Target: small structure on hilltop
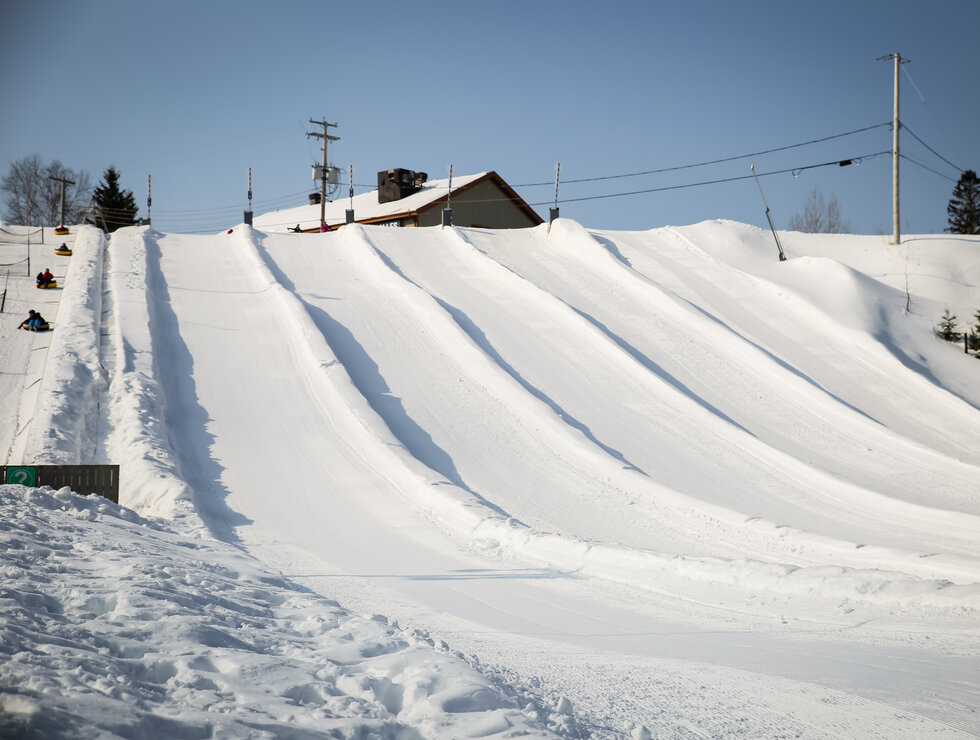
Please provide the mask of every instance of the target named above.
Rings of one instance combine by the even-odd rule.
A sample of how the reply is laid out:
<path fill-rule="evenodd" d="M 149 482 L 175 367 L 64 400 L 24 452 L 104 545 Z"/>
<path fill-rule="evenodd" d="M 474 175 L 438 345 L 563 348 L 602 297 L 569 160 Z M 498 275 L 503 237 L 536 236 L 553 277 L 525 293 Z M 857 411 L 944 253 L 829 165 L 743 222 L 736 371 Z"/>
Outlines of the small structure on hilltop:
<path fill-rule="evenodd" d="M 429 181 L 425 173 L 402 168 L 378 172 L 378 189 L 327 203 L 324 210 L 326 226 L 332 230 L 348 223 L 348 211 L 353 210 L 353 221 L 357 223 L 402 227 L 437 226 L 443 224 L 443 210 L 449 205 L 452 210 L 452 225 L 485 228 L 525 228 L 540 225 L 544 220 L 494 171 L 453 178 L 450 192 L 450 179 Z M 317 193 L 311 195 L 308 205 L 261 214 L 253 219 L 253 225 L 262 231 L 320 232 L 320 201 Z"/>

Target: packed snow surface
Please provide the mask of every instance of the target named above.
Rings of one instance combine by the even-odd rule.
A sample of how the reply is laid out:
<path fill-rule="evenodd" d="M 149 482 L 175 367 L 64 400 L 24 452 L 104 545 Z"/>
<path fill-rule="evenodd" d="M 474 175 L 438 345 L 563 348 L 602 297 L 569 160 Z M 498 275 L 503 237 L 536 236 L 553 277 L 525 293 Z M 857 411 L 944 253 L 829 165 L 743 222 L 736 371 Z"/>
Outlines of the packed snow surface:
<path fill-rule="evenodd" d="M 564 219 L 531 230 L 346 227 L 316 235 L 265 232 L 242 226 L 216 236 L 171 235 L 136 226 L 105 236 L 89 226 L 72 229 L 72 257 L 53 257 L 50 244 L 31 244 L 32 265 L 48 262 L 63 288 L 37 292 L 24 263 L 28 246 L 9 237 L 0 250 L 8 276 L 0 353 L 0 447 L 8 464 L 112 463 L 121 465 L 120 505 L 66 490 L 1 487 L 0 735 L 82 737 L 980 737 L 980 360 L 934 334 L 946 306 L 968 327 L 980 307 L 980 238 L 948 236 L 877 237 L 782 234 L 787 262 L 778 262 L 771 233 L 727 221 L 634 232 L 595 231 Z M 32 306 L 53 322 L 53 332 L 32 334 L 15 329 Z"/>

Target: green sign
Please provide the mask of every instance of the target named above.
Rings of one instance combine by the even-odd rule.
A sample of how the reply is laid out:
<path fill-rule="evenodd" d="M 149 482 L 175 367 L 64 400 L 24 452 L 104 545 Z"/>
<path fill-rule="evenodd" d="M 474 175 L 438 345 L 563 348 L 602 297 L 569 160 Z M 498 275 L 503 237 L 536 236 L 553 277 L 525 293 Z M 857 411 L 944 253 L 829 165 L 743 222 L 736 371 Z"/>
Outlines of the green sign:
<path fill-rule="evenodd" d="M 6 481 L 9 484 L 18 484 L 30 487 L 36 486 L 36 467 L 19 467 L 7 466 Z"/>

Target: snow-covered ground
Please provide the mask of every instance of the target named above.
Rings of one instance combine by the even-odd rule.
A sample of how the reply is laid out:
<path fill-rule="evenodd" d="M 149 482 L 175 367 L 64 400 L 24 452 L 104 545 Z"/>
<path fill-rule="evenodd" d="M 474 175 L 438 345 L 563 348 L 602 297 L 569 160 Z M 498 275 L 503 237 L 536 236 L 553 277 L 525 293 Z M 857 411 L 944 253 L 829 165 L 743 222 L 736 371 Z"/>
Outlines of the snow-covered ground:
<path fill-rule="evenodd" d="M 778 263 L 771 233 L 727 221 L 635 232 L 595 231 L 561 220 L 531 230 L 345 228 L 316 236 L 237 229 L 215 236 L 165 235 L 144 227 L 120 230 L 108 242 L 93 228 L 72 229 L 73 257 L 50 257 L 51 244 L 32 246 L 32 266 L 47 260 L 64 288 L 42 293 L 33 288 L 22 244 L 0 244 L 0 262 L 10 266 L 0 349 L 0 446 L 8 463 L 111 463 L 121 465 L 121 506 L 64 491 L 0 488 L 2 560 L 0 730 L 14 736 L 333 737 L 589 736 L 594 737 L 964 737 L 980 735 L 980 362 L 932 331 L 947 305 L 968 325 L 980 305 L 980 238 L 912 235 L 895 247 L 884 237 L 781 234 L 788 261 Z M 28 307 L 39 308 L 55 327 L 45 335 L 15 331 Z"/>

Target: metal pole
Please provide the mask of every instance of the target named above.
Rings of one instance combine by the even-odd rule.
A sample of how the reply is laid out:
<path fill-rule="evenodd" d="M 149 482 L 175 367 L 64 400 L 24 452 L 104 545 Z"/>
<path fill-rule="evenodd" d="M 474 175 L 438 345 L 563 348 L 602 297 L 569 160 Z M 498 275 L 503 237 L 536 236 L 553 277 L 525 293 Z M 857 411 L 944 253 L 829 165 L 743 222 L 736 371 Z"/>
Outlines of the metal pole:
<path fill-rule="evenodd" d="M 554 207 L 550 209 L 549 216 L 549 229 L 552 222 L 559 217 L 558 196 L 559 192 L 560 170 L 561 166 L 558 162 L 556 166 L 555 193 L 555 203 Z"/>
<path fill-rule="evenodd" d="M 452 209 L 451 204 L 452 186 L 453 166 L 451 163 L 448 168 L 449 177 L 448 182 L 448 188 L 446 206 L 443 211 L 442 227 L 452 226 Z"/>
<path fill-rule="evenodd" d="M 324 138 L 322 150 L 321 184 L 320 215 L 321 233 L 324 229 L 325 221 L 326 186 L 327 174 L 327 138 L 326 133 L 328 124 L 324 124 Z"/>
<path fill-rule="evenodd" d="M 30 233 L 28 230 L 27 239 L 27 275 L 30 276 L 31 275 L 30 254 Z M 31 220 L 31 215 L 32 217 L 30 206 L 28 209 L 28 228 L 30 228 Z"/>
<path fill-rule="evenodd" d="M 758 187 L 764 203 L 766 215 L 777 246 L 779 257 L 779 261 L 786 261 L 786 258 L 782 248 L 770 214 L 770 210 L 767 203 L 757 175 L 755 174 L 754 164 L 749 166 Z"/>

